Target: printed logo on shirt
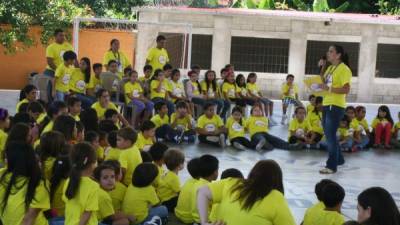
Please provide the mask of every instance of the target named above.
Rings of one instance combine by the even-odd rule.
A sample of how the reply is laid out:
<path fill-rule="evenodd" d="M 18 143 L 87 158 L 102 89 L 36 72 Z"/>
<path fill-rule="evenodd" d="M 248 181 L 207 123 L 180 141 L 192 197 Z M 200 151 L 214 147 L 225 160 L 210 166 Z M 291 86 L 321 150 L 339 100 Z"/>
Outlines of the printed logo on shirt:
<path fill-rule="evenodd" d="M 136 98 L 137 98 L 141 95 L 140 94 L 138 90 L 133 90 L 132 92 L 132 96 Z"/>
<path fill-rule="evenodd" d="M 112 87 L 113 89 L 117 89 L 119 85 L 119 79 L 118 81 L 117 79 L 113 81 Z"/>
<path fill-rule="evenodd" d="M 231 97 L 235 97 L 235 90 L 234 89 L 230 89 L 228 92 L 228 96 Z"/>
<path fill-rule="evenodd" d="M 166 62 L 166 57 L 164 55 L 160 55 L 159 58 L 159 63 L 161 64 L 165 64 Z"/>
<path fill-rule="evenodd" d="M 261 127 L 266 127 L 267 125 L 264 121 L 260 120 L 256 120 L 255 123 L 256 126 Z"/>
<path fill-rule="evenodd" d="M 174 95 L 178 97 L 182 97 L 183 95 L 183 91 L 179 88 L 174 88 L 173 93 Z"/>
<path fill-rule="evenodd" d="M 77 89 L 81 90 L 85 90 L 86 84 L 83 80 L 79 80 L 78 82 L 77 80 L 76 87 Z"/>
<path fill-rule="evenodd" d="M 212 132 L 216 130 L 216 128 L 214 124 L 207 124 L 205 127 L 206 131 L 208 132 Z"/>
<path fill-rule="evenodd" d="M 239 123 L 235 122 L 232 124 L 232 129 L 237 132 L 239 132 L 243 130 L 243 128 Z"/>
<path fill-rule="evenodd" d="M 296 130 L 296 136 L 299 137 L 304 137 L 305 135 L 305 131 L 301 128 L 300 128 Z"/>
<path fill-rule="evenodd" d="M 62 79 L 62 83 L 65 85 L 68 85 L 70 81 L 71 77 L 71 75 L 69 74 L 65 74 Z"/>
<path fill-rule="evenodd" d="M 146 145 L 144 146 L 143 147 L 143 151 L 147 151 L 145 152 L 149 151 L 150 147 L 151 149 L 151 145 Z"/>

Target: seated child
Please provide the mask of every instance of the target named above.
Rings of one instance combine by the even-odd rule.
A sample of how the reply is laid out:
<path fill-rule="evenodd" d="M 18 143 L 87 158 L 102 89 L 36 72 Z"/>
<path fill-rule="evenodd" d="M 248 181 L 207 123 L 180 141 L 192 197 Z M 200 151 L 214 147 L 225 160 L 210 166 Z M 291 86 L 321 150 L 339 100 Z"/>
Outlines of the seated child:
<path fill-rule="evenodd" d="M 290 104 L 296 105 L 294 106 L 296 107 L 300 106 L 303 104 L 299 101 L 298 96 L 298 86 L 292 82 L 294 82 L 294 75 L 290 74 L 286 76 L 286 81 L 287 82 L 282 85 L 282 106 L 283 114 L 281 123 L 284 125 L 287 119 L 292 117 L 292 115 L 287 116 L 287 110 Z"/>
<path fill-rule="evenodd" d="M 390 112 L 389 108 L 385 105 L 383 105 L 379 107 L 377 116 L 376 117 L 372 122 L 371 126 L 373 130 L 375 140 L 374 143 L 374 148 L 380 148 L 384 147 L 386 149 L 391 149 L 390 143 L 392 128 L 394 123 L 392 118 Z M 384 145 L 382 145 L 382 140 L 384 143 Z"/>
<path fill-rule="evenodd" d="M 122 183 L 121 184 L 122 176 L 122 172 L 120 164 L 117 160 L 107 160 L 102 163 L 102 165 L 103 165 L 112 167 L 114 171 L 115 175 L 115 182 L 116 180 L 114 187 L 110 190 L 108 192 L 112 200 L 112 202 L 114 210 L 118 212 L 122 210 L 122 203 L 125 196 L 126 191 L 127 187 Z"/>
<path fill-rule="evenodd" d="M 72 72 L 73 74 L 74 67 L 73 65 L 77 58 L 77 55 L 72 51 L 68 51 L 64 52 L 63 57 L 64 62 L 58 66 L 55 72 L 54 82 L 53 80 L 52 83 L 52 97 L 57 100 L 59 101 L 63 101 L 65 100 L 65 96 L 69 94 L 69 88 Z"/>
<path fill-rule="evenodd" d="M 322 106 L 323 99 L 321 96 L 317 96 L 315 100 L 315 106 L 313 111 L 308 113 L 306 120 L 307 120 L 310 126 L 310 130 L 307 135 L 309 137 L 309 141 L 313 148 L 319 148 L 319 143 L 324 135 L 324 133 L 322 125 L 322 116 L 323 104 Z"/>
<path fill-rule="evenodd" d="M 156 114 L 151 119 L 151 120 L 155 125 L 156 128 L 155 135 L 157 139 L 162 139 L 166 141 L 177 142 L 178 138 L 178 135 L 175 130 L 171 127 L 169 118 L 168 113 L 168 108 L 166 103 L 164 102 L 158 102 L 155 106 Z"/>
<path fill-rule="evenodd" d="M 33 101 L 28 104 L 27 109 L 28 114 L 34 119 L 36 123 L 39 123 L 43 121 L 46 116 L 44 107 L 43 106 L 39 101 Z"/>
<path fill-rule="evenodd" d="M 81 111 L 81 104 L 82 104 L 80 99 L 76 97 L 72 96 L 68 98 L 68 109 L 69 113 L 76 121 L 80 121 L 80 116 L 79 118 Z"/>
<path fill-rule="evenodd" d="M 340 148 L 342 152 L 351 152 L 352 150 L 353 140 L 349 132 L 350 126 L 350 120 L 347 115 L 344 115 L 340 122 L 340 124 L 336 135 L 338 139 Z M 322 148 L 327 148 L 327 144 L 324 142 L 322 143 L 321 144 Z"/>
<path fill-rule="evenodd" d="M 228 137 L 233 147 L 239 150 L 246 150 L 246 148 L 253 149 L 255 146 L 253 146 L 249 140 L 245 137 L 245 128 L 246 122 L 242 114 L 242 108 L 238 106 L 237 106 L 233 108 L 231 115 L 228 119 L 226 124 L 228 132 Z M 260 148 L 255 150 L 259 151 L 262 147 L 261 144 L 256 147 Z"/>
<path fill-rule="evenodd" d="M 127 127 L 122 129 L 118 131 L 117 136 L 117 147 L 122 151 L 118 160 L 120 162 L 123 174 L 123 183 L 128 186 L 131 182 L 133 173 L 135 169 L 142 161 L 141 154 L 140 156 L 140 151 L 135 145 L 137 138 L 137 133 L 131 128 Z"/>
<path fill-rule="evenodd" d="M 143 93 L 146 98 L 148 98 L 150 94 L 150 80 L 153 73 L 153 69 L 151 65 L 145 65 L 143 69 L 143 76 L 139 78 L 139 80 L 143 89 Z"/>
<path fill-rule="evenodd" d="M 155 124 L 151 121 L 144 121 L 140 129 L 140 131 L 138 135 L 138 138 L 136 142 L 136 146 L 139 150 L 144 151 L 148 151 L 155 141 L 155 136 L 156 128 Z"/>
<path fill-rule="evenodd" d="M 20 105 L 24 104 L 28 104 L 37 100 L 38 92 L 38 90 L 36 86 L 29 84 L 28 84 L 21 90 L 19 98 L 20 101 L 17 103 L 16 107 L 16 111 L 17 113 L 21 112 L 25 112 L 19 108 L 22 106 Z"/>
<path fill-rule="evenodd" d="M 128 225 L 131 223 L 135 222 L 133 215 L 128 216 L 121 212 L 115 210 L 113 204 L 111 197 L 108 192 L 112 191 L 115 187 L 116 183 L 116 176 L 115 172 L 114 167 L 106 164 L 100 164 L 94 171 L 94 177 L 100 185 L 100 190 L 98 194 L 98 199 L 99 209 L 97 213 L 97 217 L 100 223 L 110 225 L 116 224 L 121 225 L 125 224 Z"/>
<path fill-rule="evenodd" d="M 311 130 L 311 129 L 310 125 L 306 119 L 306 109 L 302 106 L 300 106 L 295 109 L 295 118 L 292 119 L 289 125 L 289 143 L 292 144 L 298 143 L 307 144 L 307 145 L 311 144 L 311 140 L 310 135 L 308 135 Z"/>
<path fill-rule="evenodd" d="M 96 151 L 96 152 L 98 163 L 101 163 L 104 159 L 104 149 L 100 146 L 99 141 L 99 135 L 94 131 L 88 131 L 85 135 L 85 141 L 91 144 L 92 146 Z"/>
<path fill-rule="evenodd" d="M 171 127 L 175 130 L 178 135 L 177 141 L 179 145 L 182 141 L 185 141 L 190 143 L 194 143 L 196 139 L 196 134 L 192 124 L 193 119 L 189 111 L 187 103 L 182 101 L 178 101 L 176 105 L 176 112 L 171 115 Z"/>
<path fill-rule="evenodd" d="M 307 114 L 312 113 L 310 112 L 314 111 L 315 105 L 316 96 L 312 94 L 309 97 L 309 103 L 306 108 L 307 112 Z"/>
<path fill-rule="evenodd" d="M 192 205 L 191 200 L 193 193 L 194 186 L 200 177 L 200 165 L 199 167 L 200 159 L 198 158 L 194 158 L 189 161 L 187 165 L 187 169 L 191 177 L 185 183 L 182 187 L 180 192 L 175 210 L 175 216 L 182 222 L 186 224 L 190 224 L 194 222 L 194 221 L 191 214 L 191 207 Z"/>
<path fill-rule="evenodd" d="M 105 149 L 105 160 L 118 160 L 120 155 L 122 151 L 121 150 L 117 148 L 117 131 L 111 131 L 107 136 L 107 140 L 109 145 L 110 146 Z"/>
<path fill-rule="evenodd" d="M 160 186 L 158 189 L 158 195 L 163 205 L 167 207 L 169 212 L 173 213 L 176 207 L 180 190 L 181 190 L 180 181 L 178 174 L 184 167 L 185 156 L 180 150 L 176 149 L 170 149 L 164 153 L 164 161 L 168 171 L 160 176 L 162 181 Z"/>
<path fill-rule="evenodd" d="M 165 164 L 164 161 L 164 155 L 167 150 L 168 150 L 168 146 L 163 143 L 159 142 L 157 142 L 151 146 L 148 152 L 149 153 L 153 163 L 157 166 L 159 173 L 154 183 L 153 181 L 153 185 L 156 189 L 156 192 L 159 193 L 159 186 L 160 188 L 162 182 L 161 178 L 165 173 L 165 171 L 163 165 Z"/>
<path fill-rule="evenodd" d="M 356 111 L 354 107 L 353 106 L 349 106 L 345 109 L 345 113 L 348 117 L 351 122 L 350 123 L 349 130 L 349 134 L 353 142 L 352 152 L 358 151 L 363 149 L 367 146 L 369 142 L 369 141 L 368 137 L 363 139 L 361 134 L 362 130 L 362 129 L 356 117 Z"/>
<path fill-rule="evenodd" d="M 196 131 L 198 135 L 198 138 L 200 142 L 219 147 L 225 147 L 225 138 L 226 128 L 225 128 L 222 120 L 219 116 L 215 114 L 215 105 L 210 103 L 206 103 L 204 107 L 204 114 L 199 117 L 197 124 Z"/>
<path fill-rule="evenodd" d="M 104 118 L 105 120 L 109 120 L 112 121 L 115 126 L 119 129 L 121 128 L 120 120 L 119 119 L 119 115 L 118 111 L 117 111 L 114 109 L 107 109 L 104 114 Z"/>
<path fill-rule="evenodd" d="M 400 113 L 399 111 L 398 116 L 399 122 L 396 123 L 393 128 L 393 132 L 392 145 L 396 148 L 400 148 L 400 131 L 399 133 L 400 127 Z"/>
<path fill-rule="evenodd" d="M 85 128 L 82 122 L 78 121 L 77 123 L 75 120 L 76 124 L 76 130 L 77 128 L 76 138 L 73 142 L 73 144 L 81 142 L 83 142 L 85 137 Z"/>
<path fill-rule="evenodd" d="M 168 209 L 164 206 L 158 206 L 160 201 L 152 184 L 155 180 L 158 175 L 158 169 L 154 164 L 150 163 L 142 163 L 135 168 L 131 182 L 128 187 L 125 196 L 122 206 L 122 211 L 126 214 L 132 216 L 136 219 L 136 224 L 145 224 L 150 221 L 156 224 L 166 224 L 168 219 Z"/>
<path fill-rule="evenodd" d="M 368 122 L 365 117 L 366 113 L 366 108 L 363 106 L 357 106 L 355 110 L 356 112 L 356 118 L 359 124 L 359 128 L 361 131 L 361 138 L 362 142 L 367 142 L 368 139 L 368 143 L 367 146 L 368 146 L 371 140 L 371 134 Z"/>

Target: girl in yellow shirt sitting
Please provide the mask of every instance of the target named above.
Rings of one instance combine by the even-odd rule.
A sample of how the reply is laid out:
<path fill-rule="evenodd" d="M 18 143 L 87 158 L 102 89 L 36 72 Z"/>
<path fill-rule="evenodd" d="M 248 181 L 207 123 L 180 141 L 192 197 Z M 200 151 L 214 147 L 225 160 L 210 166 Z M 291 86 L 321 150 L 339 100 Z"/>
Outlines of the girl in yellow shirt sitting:
<path fill-rule="evenodd" d="M 236 82 L 237 92 L 240 98 L 244 100 L 245 101 L 247 105 L 254 105 L 254 104 L 257 100 L 257 99 L 251 96 L 248 91 L 247 88 L 246 80 L 243 74 L 239 74 L 236 78 Z"/>
<path fill-rule="evenodd" d="M 253 148 L 253 146 L 249 140 L 245 137 L 245 131 L 246 121 L 243 117 L 242 114 L 242 110 L 239 106 L 232 108 L 232 112 L 231 117 L 229 117 L 226 123 L 226 125 L 228 132 L 228 136 L 232 145 L 237 149 L 240 150 L 246 150 L 246 148 L 251 149 Z"/>
<path fill-rule="evenodd" d="M 373 129 L 374 139 L 374 148 L 380 148 L 391 149 L 390 142 L 392 134 L 392 128 L 394 123 L 389 109 L 386 105 L 383 105 L 379 107 L 377 116 L 376 117 L 373 121 L 371 125 Z M 382 145 L 382 140 L 384 143 L 384 145 Z"/>
<path fill-rule="evenodd" d="M 168 99 L 171 86 L 169 82 L 170 81 L 165 78 L 163 71 L 159 69 L 157 69 L 154 73 L 153 77 L 151 78 L 150 85 L 150 97 L 155 106 L 158 102 L 165 102 L 163 103 L 167 104 L 168 110 L 168 115 L 171 115 L 174 111 L 174 104 L 170 101 Z"/>
<path fill-rule="evenodd" d="M 193 125 L 193 119 L 189 111 L 188 107 L 186 103 L 181 101 L 176 104 L 176 112 L 171 115 L 171 126 L 177 133 L 178 137 L 177 141 L 179 143 L 183 141 L 189 142 L 190 143 L 194 143 L 196 139 L 196 134 Z"/>
<path fill-rule="evenodd" d="M 322 106 L 323 99 L 321 96 L 317 96 L 315 102 L 315 106 L 313 111 L 308 113 L 306 120 L 307 120 L 310 126 L 310 130 L 307 135 L 309 138 L 310 147 L 318 149 L 320 147 L 319 143 L 324 135 L 324 133 L 322 125 L 322 114 L 323 104 Z"/>
<path fill-rule="evenodd" d="M 37 99 L 38 90 L 36 86 L 30 84 L 26 86 L 21 90 L 19 100 L 21 100 L 17 103 L 16 110 L 17 113 L 20 112 L 20 106 L 25 103 L 28 103 L 36 101 Z"/>
<path fill-rule="evenodd" d="M 215 103 L 213 104 L 217 105 L 217 112 L 225 121 L 226 117 L 226 113 L 229 109 L 230 107 L 230 103 L 229 101 L 222 98 L 220 88 L 217 83 L 215 71 L 209 70 L 205 73 L 205 78 L 201 83 L 201 88 L 203 95 L 205 98 L 207 102 Z"/>
<path fill-rule="evenodd" d="M 38 150 L 44 176 L 47 180 L 50 180 L 52 176 L 52 169 L 54 165 L 56 158 L 63 152 L 66 142 L 63 134 L 57 131 L 51 131 L 42 135 L 40 139 L 40 144 L 38 148 Z"/>
<path fill-rule="evenodd" d="M 235 82 L 235 78 L 233 73 L 228 73 L 222 85 L 222 97 L 231 104 L 231 103 L 235 103 L 237 105 L 241 107 L 246 107 L 246 100 L 241 98 L 240 97 L 237 86 Z"/>
<path fill-rule="evenodd" d="M 9 142 L 5 151 L 7 166 L 6 168 L 0 171 L 0 211 L 1 209 L 0 219 L 4 225 L 25 224 L 47 225 L 49 223 L 42 212 L 49 210 L 50 206 L 48 188 L 45 181 L 42 177 L 39 164 L 32 146 L 26 143 L 20 142 Z"/>
<path fill-rule="evenodd" d="M 219 116 L 215 114 L 215 105 L 211 103 L 207 103 L 204 107 L 204 115 L 200 116 L 197 122 L 196 133 L 197 131 L 199 141 L 207 144 L 219 147 L 225 147 L 226 141 L 225 137 L 226 129 L 222 120 Z"/>
<path fill-rule="evenodd" d="M 289 125 L 289 142 L 290 144 L 294 144 L 299 142 L 303 144 L 311 144 L 311 140 L 309 135 L 308 134 L 310 131 L 310 126 L 307 120 L 306 119 L 306 110 L 304 107 L 300 106 L 295 109 L 295 118 L 292 119 Z"/>
<path fill-rule="evenodd" d="M 167 116 L 168 111 L 167 104 L 163 102 L 160 102 L 155 105 L 155 109 L 157 113 L 157 114 L 153 116 L 151 120 L 154 124 L 156 129 L 155 130 L 155 135 L 157 139 L 163 139 L 166 141 L 180 143 L 180 141 L 178 141 L 178 135 L 179 137 L 177 130 L 173 129 L 170 123 L 170 120 L 168 114 Z"/>
<path fill-rule="evenodd" d="M 89 96 L 86 91 L 88 86 L 90 82 L 91 70 L 91 66 L 90 59 L 86 57 L 84 57 L 80 59 L 79 68 L 74 68 L 71 75 L 71 78 L 69 86 L 70 94 L 74 95 L 79 99 L 80 99 L 82 103 L 82 107 L 85 109 L 90 108 L 90 107 L 95 101 L 95 97 Z"/>
<path fill-rule="evenodd" d="M 366 138 L 368 137 L 362 135 L 363 128 L 362 127 L 356 117 L 356 109 L 352 106 L 348 106 L 345 110 L 345 114 L 349 117 L 350 121 L 350 126 L 349 131 L 350 135 L 353 140 L 353 145 L 352 152 L 358 151 L 364 149 L 369 143 L 369 138 Z"/>

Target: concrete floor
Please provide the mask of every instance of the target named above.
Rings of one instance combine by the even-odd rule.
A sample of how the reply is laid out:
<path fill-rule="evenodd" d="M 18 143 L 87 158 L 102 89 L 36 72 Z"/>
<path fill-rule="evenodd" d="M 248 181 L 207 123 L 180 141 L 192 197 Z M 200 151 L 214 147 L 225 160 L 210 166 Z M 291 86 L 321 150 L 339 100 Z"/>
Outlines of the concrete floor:
<path fill-rule="evenodd" d="M 357 219 L 357 197 L 360 192 L 365 189 L 372 186 L 380 186 L 386 188 L 393 196 L 398 206 L 400 206 L 400 181 L 399 177 L 400 169 L 400 151 L 396 150 L 385 151 L 381 150 L 372 150 L 354 153 L 345 155 L 346 163 L 336 174 L 330 175 L 320 175 L 318 172 L 325 164 L 327 156 L 326 152 L 316 151 L 308 151 L 290 152 L 282 150 L 276 150 L 262 154 L 250 151 L 238 152 L 229 147 L 225 149 L 221 149 L 203 145 L 184 145 L 178 146 L 184 150 L 187 160 L 207 153 L 215 155 L 220 161 L 220 172 L 228 168 L 238 168 L 246 176 L 256 162 L 263 159 L 274 159 L 279 163 L 283 171 L 285 190 L 285 195 L 288 200 L 292 212 L 299 224 L 302 220 L 305 210 L 313 204 L 316 200 L 314 192 L 314 185 L 321 179 L 326 178 L 333 179 L 344 187 L 346 191 L 346 197 L 343 206 L 343 214 L 349 219 Z M 14 112 L 17 96 L 17 92 L 4 91 L 0 91 L 0 107 L 8 108 L 10 112 Z M 279 125 L 271 128 L 271 134 L 287 139 L 287 127 Z M 368 104 L 364 104 L 367 108 L 367 118 L 370 122 L 374 116 L 376 116 L 378 105 Z M 400 110 L 400 105 L 391 105 L 390 108 L 395 121 L 398 121 L 397 114 Z M 276 102 L 274 119 L 280 122 L 281 108 L 280 103 Z M 189 177 L 188 173 L 185 169 L 180 175 L 182 183 Z M 179 224 L 173 218 L 170 224 Z"/>

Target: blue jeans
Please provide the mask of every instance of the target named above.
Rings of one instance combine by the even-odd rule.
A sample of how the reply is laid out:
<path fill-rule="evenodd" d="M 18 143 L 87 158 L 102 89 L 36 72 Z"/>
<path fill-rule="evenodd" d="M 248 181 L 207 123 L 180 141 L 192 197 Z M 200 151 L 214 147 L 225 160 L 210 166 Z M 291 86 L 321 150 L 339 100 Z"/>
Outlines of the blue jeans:
<path fill-rule="evenodd" d="M 151 100 L 154 104 L 155 105 L 160 102 L 163 102 L 167 104 L 168 110 L 168 114 L 170 117 L 175 110 L 175 106 L 172 102 L 167 100 L 163 98 L 156 97 L 156 98 L 151 99 Z"/>
<path fill-rule="evenodd" d="M 355 146 L 361 149 L 362 149 L 366 148 L 369 143 L 370 140 L 368 136 L 366 135 L 361 135 L 361 142 L 359 143 L 355 143 Z"/>
<path fill-rule="evenodd" d="M 82 103 L 82 107 L 83 109 L 87 109 L 91 107 L 91 105 L 97 100 L 93 97 L 89 96 L 79 93 L 76 93 L 75 95 Z"/>
<path fill-rule="evenodd" d="M 341 144 L 340 145 L 341 149 L 347 149 L 347 150 L 352 148 L 353 144 L 353 139 L 351 138 L 350 137 L 347 141 Z"/>
<path fill-rule="evenodd" d="M 64 225 L 65 219 L 64 217 L 56 217 L 49 219 L 49 225 Z"/>
<path fill-rule="evenodd" d="M 147 223 L 151 221 L 152 221 L 153 217 L 157 216 L 161 218 L 162 224 L 163 225 L 167 224 L 168 220 L 168 210 L 166 206 L 161 205 L 159 206 L 150 208 L 147 218 L 140 224 L 143 225 L 147 225 L 151 223 Z M 151 224 L 153 224 L 152 222 Z"/>
<path fill-rule="evenodd" d="M 157 139 L 163 139 L 167 141 L 173 141 L 176 136 L 177 136 L 178 132 L 172 128 L 169 124 L 164 124 L 156 129 L 155 134 Z"/>
<path fill-rule="evenodd" d="M 271 145 L 275 148 L 277 148 L 287 150 L 289 149 L 289 143 L 277 137 L 265 132 L 257 132 L 259 133 L 255 133 L 251 138 L 251 144 L 252 146 L 256 146 L 258 142 L 262 139 L 264 139 Z M 266 149 L 269 150 L 271 149 Z"/>
<path fill-rule="evenodd" d="M 324 129 L 324 132 L 326 139 L 328 154 L 328 159 L 326 163 L 326 168 L 336 171 L 338 165 L 344 164 L 344 160 L 338 140 L 336 134 L 340 124 L 340 122 L 344 115 L 345 109 L 337 106 L 324 106 L 323 109 L 322 125 Z"/>
<path fill-rule="evenodd" d="M 55 100 L 60 101 L 65 101 L 65 99 L 66 93 L 58 91 L 56 91 L 56 93 Z"/>

